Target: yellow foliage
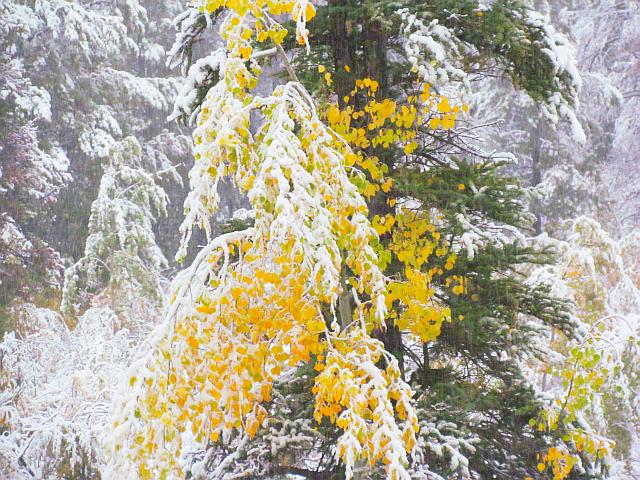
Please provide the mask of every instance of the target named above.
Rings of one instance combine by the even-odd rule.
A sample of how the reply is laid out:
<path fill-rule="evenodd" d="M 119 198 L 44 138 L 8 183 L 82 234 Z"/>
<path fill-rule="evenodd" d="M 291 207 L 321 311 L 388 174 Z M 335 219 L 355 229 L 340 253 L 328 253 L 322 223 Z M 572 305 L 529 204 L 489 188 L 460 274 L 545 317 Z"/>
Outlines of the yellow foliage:
<path fill-rule="evenodd" d="M 182 435 L 187 427 L 197 442 L 218 441 L 235 431 L 253 437 L 267 421 L 273 383 L 281 373 L 316 359 L 314 420 L 334 422 L 343 432 L 336 447 L 350 477 L 356 460 L 385 463 L 389 479 L 406 476 L 407 453 L 414 451 L 418 426 L 410 387 L 402 381 L 397 361 L 385 351 L 382 343 L 369 337 L 368 330 L 381 325 L 387 314 L 403 330 L 425 342 L 438 338 L 443 321 L 451 321 L 451 311 L 437 301 L 431 285 L 434 275 L 444 275 L 444 269 L 428 266 L 431 259 L 446 256 L 445 270 L 453 270 L 456 258 L 427 216 L 399 208 L 392 197 L 387 204 L 395 211 L 369 220 L 364 198 L 390 192 L 393 185 L 386 166 L 370 150 L 398 146 L 409 156 L 418 149 L 417 127 L 437 117 L 441 128 L 454 128 L 457 110 L 424 84 L 405 106 L 388 99 L 377 100 L 378 82 L 370 78 L 358 80 L 343 109 L 334 104 L 323 111 L 330 129 L 317 118 L 311 101 L 296 82 L 281 86 L 268 98 L 252 96 L 260 70 L 251 65 L 255 42 L 282 42 L 288 31 L 270 17 L 287 14 L 296 24 L 296 39 L 307 45 L 306 23 L 315 16 L 315 8 L 306 0 L 200 0 L 199 7 L 209 13 L 225 7 L 229 12 L 220 29 L 228 52 L 219 83 L 207 93 L 194 134 L 195 156 L 214 192 L 219 179 L 228 175 L 249 197 L 256 213 L 256 227 L 213 241 L 207 254 L 191 268 L 199 289 L 193 300 L 191 290 L 178 290 L 169 311 L 168 334 L 159 341 L 144 371 L 130 380 L 139 393 L 134 409 L 123 409 L 124 419 L 115 425 L 131 435 L 126 454 L 136 465 L 140 478 L 157 478 L 169 471 L 182 476 L 177 460 L 182 448 Z M 350 325 L 330 328 L 342 288 L 340 274 L 346 265 L 355 296 L 361 295 Z M 380 267 L 393 255 L 404 266 L 403 277 L 387 281 Z M 291 164 L 273 166 L 271 148 L 280 153 L 296 148 Z M 299 225 L 313 225 L 321 232 L 319 245 L 298 234 Z M 251 112 L 260 110 L 265 121 L 256 134 L 250 133 Z M 447 279 L 454 293 L 464 293 L 464 278 L 455 276 Z M 291 200 L 290 184 L 303 190 L 304 208 Z M 322 64 L 317 69 L 328 86 L 334 80 Z M 361 110 L 354 107 L 358 94 L 368 99 Z M 378 235 L 388 238 L 387 250 L 378 241 Z M 211 214 L 216 206 L 208 204 L 202 209 Z"/>
<path fill-rule="evenodd" d="M 361 330 L 355 329 L 332 340 L 332 345 L 327 354 L 326 363 L 316 379 L 313 389 L 316 399 L 314 417 L 318 423 L 326 417 L 345 432 L 338 441 L 337 447 L 338 455 L 345 463 L 347 479 L 351 477 L 353 467 L 358 460 L 364 460 L 373 465 L 381 460 L 387 467 L 387 478 L 400 478 L 398 465 L 407 465 L 407 453 L 412 452 L 416 442 L 415 435 L 418 431 L 418 421 L 411 401 L 412 391 L 402 380 L 397 360 L 386 352 L 381 342 L 372 339 Z M 383 357 L 388 366 L 384 371 L 376 366 Z M 404 449 L 398 449 L 396 438 L 404 439 Z M 377 442 L 371 442 L 372 438 L 378 438 Z"/>
<path fill-rule="evenodd" d="M 541 461 L 537 466 L 538 471 L 544 472 L 549 466 L 554 480 L 562 480 L 566 479 L 577 462 L 577 458 L 568 451 L 566 447 L 561 446 L 559 447 L 550 447 L 545 454 L 541 456 Z"/>
<path fill-rule="evenodd" d="M 329 105 L 325 111 L 325 117 L 332 130 L 345 140 L 357 154 L 353 163 L 366 172 L 369 176 L 365 184 L 359 187 L 361 192 L 367 197 L 373 197 L 381 190 L 386 193 L 390 190 L 391 184 L 389 179 L 385 178 L 386 165 L 381 165 L 377 156 L 368 154 L 369 149 L 378 147 L 385 148 L 399 145 L 407 156 L 413 154 L 420 146 L 416 140 L 418 127 L 427 124 L 434 130 L 441 128 L 446 130 L 454 128 L 458 112 L 462 109 L 457 106 L 451 108 L 449 99 L 435 94 L 426 83 L 418 84 L 417 89 L 422 93 L 409 97 L 407 104 L 400 105 L 389 99 L 377 99 L 376 94 L 380 85 L 376 80 L 369 78 L 357 79 L 349 95 L 344 97 L 345 106 L 341 108 L 337 105 Z M 361 108 L 356 100 L 358 95 L 366 97 L 366 102 Z M 331 75 L 325 72 L 325 82 L 331 85 Z M 319 72 L 324 73 L 324 67 L 320 67 Z"/>
<path fill-rule="evenodd" d="M 573 444 L 577 451 L 595 460 L 599 460 L 610 456 L 615 442 L 598 435 L 593 431 L 574 426 L 574 423 L 580 414 L 601 394 L 600 390 L 610 372 L 607 368 L 600 365 L 603 353 L 591 345 L 593 337 L 587 336 L 582 345 L 578 345 L 571 349 L 568 356 L 568 365 L 563 368 L 550 370 L 558 379 L 562 380 L 565 391 L 563 395 L 541 412 L 539 418 L 530 420 L 531 427 L 543 432 L 556 433 L 568 444 Z M 565 480 L 578 461 L 578 457 L 563 446 L 549 448 L 541 457 L 543 469 L 550 467 L 555 480 Z"/>
<path fill-rule="evenodd" d="M 345 100 L 354 102 L 341 107 L 330 104 L 324 114 L 331 128 L 351 146 L 354 152 L 350 156 L 347 164 L 356 166 L 367 174 L 367 180 L 361 184 L 360 191 L 367 199 L 381 192 L 387 193 L 391 190 L 392 180 L 385 176 L 387 165 L 381 164 L 377 156 L 369 152 L 373 149 L 401 146 L 406 154 L 410 156 L 419 146 L 415 140 L 417 127 L 433 115 L 432 106 L 439 102 L 440 110 L 450 109 L 448 99 L 440 97 L 430 91 L 429 84 L 422 84 L 421 95 L 410 97 L 408 105 L 398 105 L 392 100 L 375 98 L 379 83 L 369 78 L 357 80 L 353 89 Z M 430 284 L 434 275 L 443 275 L 442 269 L 432 269 L 425 273 L 421 272 L 434 255 L 441 257 L 448 253 L 448 248 L 429 219 L 414 212 L 398 210 L 393 214 L 373 217 L 372 225 L 378 234 L 391 236 L 387 252 L 406 266 L 407 279 L 389 283 L 386 301 L 390 317 L 400 329 L 412 333 L 425 342 L 435 339 L 440 333 L 442 322 L 451 320 L 451 312 L 435 299 Z M 447 280 L 453 294 L 462 294 L 465 290 L 463 277 L 454 277 Z M 365 93 L 367 100 L 362 108 L 355 108 L 355 98 L 360 93 Z M 457 257 L 454 253 L 446 259 L 445 270 L 452 270 Z M 449 121 L 452 129 L 456 113 L 450 112 L 439 121 Z M 391 197 L 387 203 L 392 208 L 397 204 L 397 200 Z M 395 301 L 398 308 L 392 308 Z"/>

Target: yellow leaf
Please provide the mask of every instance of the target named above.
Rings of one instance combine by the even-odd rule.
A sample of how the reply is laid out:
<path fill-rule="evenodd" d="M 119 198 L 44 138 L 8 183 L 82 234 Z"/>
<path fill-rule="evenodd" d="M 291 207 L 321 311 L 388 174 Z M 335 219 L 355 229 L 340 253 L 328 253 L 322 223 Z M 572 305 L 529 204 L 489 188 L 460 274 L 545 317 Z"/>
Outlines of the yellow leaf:
<path fill-rule="evenodd" d="M 410 155 L 416 149 L 418 145 L 416 142 L 409 142 L 404 148 L 404 152 L 406 155 Z"/>
<path fill-rule="evenodd" d="M 393 184 L 393 180 L 391 178 L 387 178 L 381 185 L 381 190 L 382 188 L 383 192 L 388 193 L 390 190 Z"/>
<path fill-rule="evenodd" d="M 305 19 L 307 22 L 312 20 L 316 14 L 316 10 L 314 6 L 310 2 L 306 4 L 305 13 Z"/>
<path fill-rule="evenodd" d="M 247 60 L 251 57 L 252 49 L 251 47 L 247 46 L 243 47 L 240 47 L 239 51 L 243 59 Z"/>
<path fill-rule="evenodd" d="M 193 336 L 188 336 L 186 340 L 187 344 L 193 349 L 197 349 L 199 345 L 199 343 L 195 337 Z"/>
<path fill-rule="evenodd" d="M 452 110 L 450 106 L 447 98 L 445 98 L 441 100 L 441 101 L 438 105 L 438 111 L 441 113 L 448 113 Z"/>
<path fill-rule="evenodd" d="M 340 120 L 341 119 L 340 110 L 335 106 L 331 106 L 327 111 L 327 120 L 332 124 L 337 124 Z"/>
<path fill-rule="evenodd" d="M 206 305 L 202 304 L 195 308 L 200 313 L 208 314 L 212 314 L 216 312 L 216 307 L 213 305 Z"/>

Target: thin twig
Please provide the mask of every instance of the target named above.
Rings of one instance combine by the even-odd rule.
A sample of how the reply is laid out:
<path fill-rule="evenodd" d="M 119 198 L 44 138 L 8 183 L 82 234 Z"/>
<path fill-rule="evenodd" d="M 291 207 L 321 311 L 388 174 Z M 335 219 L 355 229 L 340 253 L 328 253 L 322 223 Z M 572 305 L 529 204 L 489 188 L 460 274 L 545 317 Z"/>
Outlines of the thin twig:
<path fill-rule="evenodd" d="M 299 83 L 299 80 L 289 61 L 288 57 L 280 44 L 273 42 L 275 43 L 275 47 L 278 53 L 282 59 L 285 67 L 292 81 Z"/>

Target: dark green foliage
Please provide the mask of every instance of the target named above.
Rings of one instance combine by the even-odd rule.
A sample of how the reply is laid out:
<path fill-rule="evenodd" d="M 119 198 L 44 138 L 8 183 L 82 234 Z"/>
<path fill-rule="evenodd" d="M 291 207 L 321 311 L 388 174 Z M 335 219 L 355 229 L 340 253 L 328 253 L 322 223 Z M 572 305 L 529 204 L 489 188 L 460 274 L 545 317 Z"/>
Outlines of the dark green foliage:
<path fill-rule="evenodd" d="M 540 407 L 538 403 L 532 400 L 532 391 L 516 376 L 507 384 L 492 384 L 471 376 L 466 382 L 452 383 L 440 374 L 434 374 L 434 381 L 431 387 L 420 399 L 419 405 L 424 409 L 424 415 L 440 424 L 448 427 L 440 430 L 456 437 L 474 439 L 475 452 L 461 451 L 469 460 L 469 467 L 476 472 L 479 478 L 523 479 L 530 476 L 535 478 L 536 452 L 544 450 L 545 442 L 541 436 L 533 435 L 528 427 L 528 419 L 537 412 Z M 432 469 L 438 472 L 445 478 L 460 478 L 447 473 L 450 467 L 449 460 L 431 454 L 426 457 Z M 505 398 L 509 398 L 509 402 L 505 402 Z"/>
<path fill-rule="evenodd" d="M 491 62 L 508 75 L 516 88 L 524 89 L 534 101 L 544 102 L 560 88 L 561 93 L 569 103 L 573 103 L 574 92 L 571 86 L 571 80 L 565 75 L 560 77 L 560 84 L 556 83 L 554 66 L 548 55 L 541 50 L 548 47 L 544 28 L 532 20 L 529 14 L 529 10 L 521 0 L 498 0 L 492 3 L 487 10 L 480 10 L 478 1 L 468 0 L 437 0 L 430 2 L 409 3 L 408 7 L 413 11 L 423 11 L 426 19 L 438 19 L 440 23 L 453 30 L 461 41 L 472 46 L 478 53 L 465 59 L 470 69 L 486 69 L 492 67 Z"/>
<path fill-rule="evenodd" d="M 175 20 L 176 27 L 179 32 L 168 62 L 174 68 L 180 67 L 183 73 L 187 73 L 193 64 L 194 49 L 203 42 L 207 35 L 207 27 L 215 23 L 221 12 L 217 11 L 209 15 L 200 12 L 195 8 L 190 8 Z M 194 87 L 196 95 L 192 103 L 194 109 L 203 103 L 207 93 L 219 80 L 219 70 L 212 70 L 207 64 L 201 68 L 201 81 Z M 180 111 L 181 117 L 174 118 L 188 127 L 192 112 Z"/>
<path fill-rule="evenodd" d="M 500 173 L 504 163 L 482 160 L 476 163 L 454 160 L 448 165 L 434 166 L 425 173 L 409 169 L 398 171 L 395 185 L 402 195 L 410 196 L 437 210 L 444 218 L 439 230 L 451 245 L 461 244 L 461 236 L 472 229 L 481 232 L 472 254 L 463 247 L 451 273 L 464 276 L 469 283 L 463 295 L 440 294 L 440 298 L 451 307 L 453 321 L 444 325 L 437 340 L 421 347 L 422 352 L 411 357 L 415 364 L 412 381 L 419 394 L 421 406 L 433 422 L 452 422 L 463 433 L 476 436 L 475 452 L 468 455 L 470 469 L 484 478 L 544 478 L 534 469 L 537 463 L 535 454 L 542 451 L 549 440 L 545 435 L 530 428 L 529 420 L 536 417 L 541 407 L 533 389 L 528 385 L 521 370 L 522 362 L 542 354 L 540 346 L 553 327 L 571 336 L 574 328 L 567 303 L 551 296 L 547 285 L 530 285 L 524 282 L 526 265 L 547 263 L 553 260 L 552 252 L 537 249 L 522 244 L 505 226 L 530 231 L 532 216 L 525 211 L 522 190 L 515 180 Z M 432 465 L 442 465 L 440 472 L 446 478 L 448 463 L 434 456 Z"/>
<path fill-rule="evenodd" d="M 451 221 L 457 212 L 472 215 L 481 215 L 493 221 L 524 229 L 529 228 L 533 217 L 525 210 L 521 191 L 516 180 L 500 174 L 499 169 L 507 165 L 505 161 L 480 161 L 475 163 L 457 159 L 450 159 L 449 165 L 438 165 L 424 173 L 417 174 L 415 170 L 407 169 L 398 171 L 395 176 L 397 188 L 404 194 L 418 199 L 445 212 L 450 212 Z M 452 233 L 461 234 L 464 230 L 458 222 L 452 222 Z"/>
<path fill-rule="evenodd" d="M 543 50 L 549 48 L 548 41 L 556 41 L 549 38 L 542 23 L 532 18 L 528 7 L 520 0 L 497 0 L 486 10 L 481 9 L 479 2 L 474 0 L 384 1 L 334 1 L 319 9 L 318 15 L 310 25 L 314 47 L 328 46 L 323 63 L 334 61 L 336 89 L 339 98 L 348 91 L 345 86 L 351 78 L 368 76 L 378 79 L 383 90 L 388 86 L 396 86 L 407 73 L 406 64 L 396 65 L 383 59 L 389 49 L 400 50 L 396 40 L 401 20 L 397 11 L 406 8 L 427 23 L 436 20 L 454 33 L 457 41 L 464 45 L 460 58 L 451 58 L 450 61 L 459 62 L 467 73 L 489 74 L 502 73 L 508 76 L 515 87 L 524 90 L 535 102 L 545 102 L 557 92 L 570 104 L 574 103 L 576 93 L 570 77 L 566 72 L 558 72 L 551 59 Z M 353 77 L 342 70 L 344 64 L 351 66 Z"/>

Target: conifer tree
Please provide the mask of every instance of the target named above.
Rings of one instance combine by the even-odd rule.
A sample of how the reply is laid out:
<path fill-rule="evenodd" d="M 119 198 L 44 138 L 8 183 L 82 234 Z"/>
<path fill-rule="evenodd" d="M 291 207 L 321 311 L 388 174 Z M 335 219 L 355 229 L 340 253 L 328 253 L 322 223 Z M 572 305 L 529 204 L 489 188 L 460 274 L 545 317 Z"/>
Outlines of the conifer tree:
<path fill-rule="evenodd" d="M 138 308 L 138 317 L 145 318 L 140 313 L 148 307 L 145 300 L 158 302 L 162 293 L 160 284 L 161 270 L 167 266 L 167 262 L 156 242 L 153 225 L 157 216 L 166 213 L 167 198 L 163 189 L 157 185 L 155 178 L 141 166 L 141 147 L 134 137 L 127 137 L 113 148 L 106 162 L 97 198 L 92 205 L 84 256 L 77 262 L 66 270 L 61 309 L 66 314 L 78 314 L 78 307 L 89 300 L 88 293 L 99 293 L 115 311 L 127 317 L 136 317 L 133 309 Z"/>
<path fill-rule="evenodd" d="M 36 216 L 54 205 L 61 189 L 72 179 L 67 171 L 69 161 L 59 148 L 45 148 L 40 145 L 37 138 L 38 127 L 51 118 L 49 93 L 31 84 L 26 76 L 24 67 L 19 61 L 9 61 L 0 51 L 0 82 L 2 88 L 0 98 L 0 311 L 15 299 L 28 300 L 45 287 L 55 287 L 59 283 L 62 266 L 61 258 L 39 234 Z M 5 329 L 0 319 L 0 333 Z"/>
<path fill-rule="evenodd" d="M 529 264 L 550 262 L 550 252 L 533 248 L 525 238 L 532 231 L 533 219 L 525 210 L 524 193 L 516 181 L 503 175 L 509 155 L 489 155 L 475 147 L 473 130 L 466 125 L 451 132 L 447 117 L 450 106 L 439 104 L 441 116 L 429 119 L 430 131 L 406 151 L 374 151 L 396 179 L 394 193 L 402 198 L 410 198 L 439 217 L 437 228 L 455 253 L 455 262 L 427 262 L 428 267 L 448 268 L 466 281 L 463 295 L 444 295 L 453 321 L 442 325 L 441 333 L 434 342 L 424 343 L 418 354 L 398 347 L 398 337 L 393 328 L 387 328 L 385 345 L 418 369 L 413 373 L 429 416 L 440 418 L 430 405 L 446 406 L 441 418 L 451 428 L 460 428 L 460 435 L 475 439 L 474 446 L 467 448 L 466 462 L 453 461 L 464 475 L 471 471 L 487 477 L 508 478 L 543 475 L 548 466 L 539 460 L 547 442 L 557 442 L 528 427 L 542 406 L 523 372 L 523 365 L 533 356 L 543 356 L 547 350 L 540 348 L 539 338 L 549 338 L 556 329 L 572 337 L 574 327 L 567 304 L 550 296 L 548 286 L 527 284 L 523 268 Z M 493 2 L 488 8 L 476 2 L 428 2 L 393 13 L 382 4 L 363 4 L 360 10 L 351 4 L 332 3 L 320 18 L 333 17 L 315 32 L 330 45 L 328 57 L 336 74 L 345 79 L 345 71 L 362 68 L 362 75 L 378 77 L 382 96 L 410 100 L 416 93 L 415 83 L 401 78 L 409 65 L 439 92 L 466 92 L 469 82 L 492 72 L 501 72 L 540 105 L 547 119 L 554 123 L 564 116 L 580 141 L 584 135 L 572 110 L 581 81 L 573 62 L 573 51 L 564 37 L 556 33 L 543 17 L 518 2 Z M 437 456 L 443 449 L 435 448 L 430 459 L 445 477 L 450 466 Z M 406 55 L 390 57 L 376 52 L 392 50 L 394 46 Z M 431 282 L 446 292 L 448 279 L 440 283 L 436 275 Z M 349 42 L 341 42 L 338 30 L 343 23 Z M 380 218 L 385 218 L 384 203 L 374 201 Z M 349 102 L 348 86 L 337 97 Z M 401 34 L 390 28 L 396 18 Z M 505 407 L 497 413 L 492 413 L 498 404 Z M 465 418 L 475 419 L 465 426 Z"/>

